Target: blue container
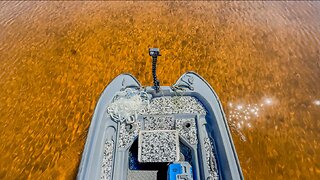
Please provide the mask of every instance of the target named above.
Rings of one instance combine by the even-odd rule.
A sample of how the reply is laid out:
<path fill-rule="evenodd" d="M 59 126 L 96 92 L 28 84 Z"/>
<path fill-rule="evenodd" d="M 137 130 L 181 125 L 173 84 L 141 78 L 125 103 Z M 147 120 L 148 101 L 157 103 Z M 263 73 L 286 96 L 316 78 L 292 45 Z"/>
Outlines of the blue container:
<path fill-rule="evenodd" d="M 171 164 L 170 164 L 168 168 L 168 176 L 167 180 L 193 180 L 192 166 L 187 162 L 175 162 Z"/>

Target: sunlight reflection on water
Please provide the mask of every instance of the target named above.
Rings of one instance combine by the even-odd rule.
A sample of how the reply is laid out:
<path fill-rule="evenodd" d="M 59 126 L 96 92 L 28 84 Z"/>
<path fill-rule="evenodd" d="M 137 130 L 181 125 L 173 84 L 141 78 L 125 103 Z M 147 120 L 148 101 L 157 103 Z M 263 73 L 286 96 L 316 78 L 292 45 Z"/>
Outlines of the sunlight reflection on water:
<path fill-rule="evenodd" d="M 228 105 L 229 112 L 228 115 L 228 119 L 230 127 L 236 131 L 239 135 L 242 141 L 246 141 L 246 138 L 242 131 L 244 130 L 242 129 L 251 129 L 253 126 L 256 127 L 256 123 L 259 119 L 261 121 L 261 117 L 260 119 L 258 118 L 262 115 L 267 114 L 268 108 L 270 111 L 269 107 L 272 106 L 276 105 L 275 103 L 276 99 L 267 97 L 262 99 L 257 103 L 237 103 L 229 102 Z M 266 120 L 264 117 L 262 120 Z"/>

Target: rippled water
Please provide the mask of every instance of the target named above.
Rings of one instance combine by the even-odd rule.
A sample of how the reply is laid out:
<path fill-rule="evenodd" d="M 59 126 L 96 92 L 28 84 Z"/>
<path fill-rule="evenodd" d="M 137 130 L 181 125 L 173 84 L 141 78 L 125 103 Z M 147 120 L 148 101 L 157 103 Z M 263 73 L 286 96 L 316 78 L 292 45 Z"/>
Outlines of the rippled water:
<path fill-rule="evenodd" d="M 133 73 L 144 85 L 152 85 L 151 61 L 147 51 L 147 47 L 160 47 L 162 51 L 158 68 L 158 76 L 163 85 L 172 85 L 180 75 L 189 70 L 198 72 L 213 86 L 222 101 L 231 126 L 236 147 L 244 175 L 248 179 L 315 179 L 320 176 L 320 84 L 320 2 L 139 2 L 0 2 L 0 175 L 0 179 L 54 179 L 58 178 L 71 179 L 75 178 L 95 104 L 104 88 L 114 77 L 123 72 Z"/>

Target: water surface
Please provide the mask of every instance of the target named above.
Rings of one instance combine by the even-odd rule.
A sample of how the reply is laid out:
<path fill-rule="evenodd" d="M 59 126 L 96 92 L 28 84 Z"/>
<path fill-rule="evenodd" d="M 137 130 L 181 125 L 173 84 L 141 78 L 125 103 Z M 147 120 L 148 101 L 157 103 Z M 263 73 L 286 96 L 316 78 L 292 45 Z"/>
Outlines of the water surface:
<path fill-rule="evenodd" d="M 151 59 L 148 55 L 148 47 L 161 47 L 162 55 L 159 60 L 158 75 L 162 85 L 171 85 L 186 71 L 191 70 L 200 74 L 211 84 L 221 99 L 227 115 L 244 175 L 246 179 L 315 179 L 320 176 L 320 84 L 320 2 L 145 2 L 0 2 L 0 175 L 0 179 L 74 179 L 76 175 L 95 104 L 106 85 L 118 74 L 128 72 L 136 76 L 143 85 L 152 85 L 151 66 Z"/>

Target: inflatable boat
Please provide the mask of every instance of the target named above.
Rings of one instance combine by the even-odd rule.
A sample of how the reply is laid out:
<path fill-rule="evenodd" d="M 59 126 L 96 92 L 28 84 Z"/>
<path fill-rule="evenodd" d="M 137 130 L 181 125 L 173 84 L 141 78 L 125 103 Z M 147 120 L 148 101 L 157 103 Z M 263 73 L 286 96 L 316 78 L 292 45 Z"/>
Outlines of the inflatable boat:
<path fill-rule="evenodd" d="M 117 77 L 105 88 L 98 101 L 92 119 L 78 172 L 77 179 L 82 180 L 90 180 L 94 179 L 109 180 L 189 180 L 243 179 L 242 173 L 230 132 L 222 106 L 217 95 L 209 84 L 200 76 L 193 72 L 187 72 L 180 77 L 173 86 L 161 86 L 156 75 L 156 67 L 157 59 L 160 53 L 158 48 L 150 48 L 149 53 L 153 61 L 152 67 L 154 86 L 143 87 L 136 78 L 129 74 L 122 74 Z"/>

